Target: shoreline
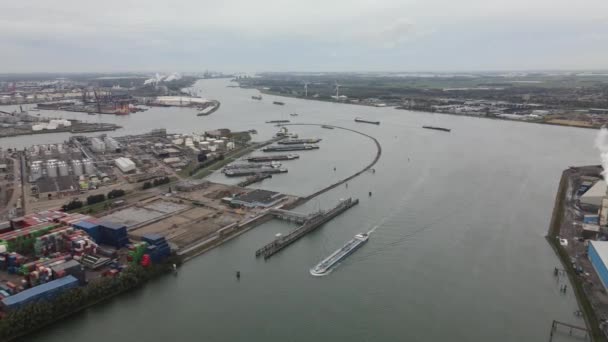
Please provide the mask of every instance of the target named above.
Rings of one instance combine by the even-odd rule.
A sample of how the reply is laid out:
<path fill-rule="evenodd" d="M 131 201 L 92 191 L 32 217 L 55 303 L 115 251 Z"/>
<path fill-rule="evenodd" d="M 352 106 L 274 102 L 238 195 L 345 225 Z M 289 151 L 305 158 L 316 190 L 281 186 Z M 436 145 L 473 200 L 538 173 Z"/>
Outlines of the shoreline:
<path fill-rule="evenodd" d="M 271 92 L 257 88 L 241 87 L 243 89 L 255 89 L 266 95 L 278 96 L 282 97 L 323 102 L 354 105 L 358 106 L 378 108 L 392 108 L 398 110 L 404 110 L 421 113 L 430 114 L 439 114 L 455 116 L 469 117 L 504 121 L 511 122 L 517 122 L 565 127 L 576 128 L 599 130 L 602 127 L 588 126 L 570 125 L 562 123 L 549 122 L 531 121 L 513 119 L 497 117 L 492 117 L 470 114 L 461 114 L 441 112 L 436 112 L 404 108 L 399 106 L 383 106 L 379 107 L 371 104 L 345 102 L 307 97 L 296 96 Z"/>
<path fill-rule="evenodd" d="M 545 237 L 548 243 L 554 251 L 567 275 L 569 280 L 572 285 L 576 300 L 579 307 L 583 312 L 583 317 L 592 341 L 606 341 L 605 337 L 602 333 L 599 327 L 599 321 L 594 309 L 589 298 L 583 288 L 583 284 L 574 272 L 570 255 L 561 245 L 558 241 L 560 235 L 562 223 L 565 217 L 566 203 L 571 182 L 569 173 L 571 169 L 564 170 L 560 179 L 550 223 L 548 231 Z"/>

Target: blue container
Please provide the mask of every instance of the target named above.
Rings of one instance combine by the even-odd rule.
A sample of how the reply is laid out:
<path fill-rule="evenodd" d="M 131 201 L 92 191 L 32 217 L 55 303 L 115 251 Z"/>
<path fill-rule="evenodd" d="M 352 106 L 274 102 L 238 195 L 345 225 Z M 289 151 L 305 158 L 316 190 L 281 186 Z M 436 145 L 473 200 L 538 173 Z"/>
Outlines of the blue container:
<path fill-rule="evenodd" d="M 69 274 L 68 276 L 37 286 L 31 288 L 9 297 L 2 299 L 3 306 L 11 310 L 39 300 L 50 300 L 62 293 L 70 289 L 78 286 L 78 280 Z"/>
<path fill-rule="evenodd" d="M 81 221 L 73 225 L 73 227 L 77 229 L 85 231 L 95 242 L 99 242 L 100 235 L 99 230 L 100 232 L 100 228 L 99 224 L 93 222 L 87 221 Z"/>
<path fill-rule="evenodd" d="M 156 234 L 146 234 L 142 236 L 142 239 L 143 241 L 148 243 L 149 244 L 154 245 L 166 242 L 164 237 L 162 235 Z"/>

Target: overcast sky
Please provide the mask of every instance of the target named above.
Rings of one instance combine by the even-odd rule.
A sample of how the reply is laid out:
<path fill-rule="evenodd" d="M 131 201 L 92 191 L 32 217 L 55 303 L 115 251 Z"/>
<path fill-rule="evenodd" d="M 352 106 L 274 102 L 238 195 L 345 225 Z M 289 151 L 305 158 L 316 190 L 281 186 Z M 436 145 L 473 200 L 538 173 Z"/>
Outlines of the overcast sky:
<path fill-rule="evenodd" d="M 101 1 L 75 0 L 1 0 L 0 8 L 0 72 L 155 71 L 200 71 L 206 69 L 224 71 L 446 71 L 564 69 L 608 69 L 608 0 L 255 0 L 105 0 Z"/>

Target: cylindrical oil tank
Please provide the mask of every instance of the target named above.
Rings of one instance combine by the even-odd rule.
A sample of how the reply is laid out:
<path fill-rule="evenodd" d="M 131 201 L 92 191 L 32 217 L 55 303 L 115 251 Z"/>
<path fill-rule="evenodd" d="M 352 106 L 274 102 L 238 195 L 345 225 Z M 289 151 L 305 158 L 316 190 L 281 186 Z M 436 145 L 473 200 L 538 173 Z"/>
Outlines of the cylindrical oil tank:
<path fill-rule="evenodd" d="M 73 174 L 77 176 L 80 176 L 84 174 L 83 169 L 83 165 L 81 161 L 76 159 L 77 160 L 72 160 L 72 166 Z"/>
<path fill-rule="evenodd" d="M 57 163 L 54 161 L 48 161 L 46 164 L 47 176 L 51 178 L 57 177 Z"/>
<path fill-rule="evenodd" d="M 59 161 L 57 164 L 58 172 L 60 176 L 67 176 L 69 175 L 67 163 L 63 161 Z"/>
<path fill-rule="evenodd" d="M 35 181 L 41 178 L 42 176 L 42 170 L 40 166 L 40 164 L 34 164 L 30 169 L 30 177 L 32 181 Z"/>
<path fill-rule="evenodd" d="M 95 172 L 95 168 L 91 160 L 87 159 L 83 160 L 84 169 L 84 173 L 88 175 L 93 175 Z"/>

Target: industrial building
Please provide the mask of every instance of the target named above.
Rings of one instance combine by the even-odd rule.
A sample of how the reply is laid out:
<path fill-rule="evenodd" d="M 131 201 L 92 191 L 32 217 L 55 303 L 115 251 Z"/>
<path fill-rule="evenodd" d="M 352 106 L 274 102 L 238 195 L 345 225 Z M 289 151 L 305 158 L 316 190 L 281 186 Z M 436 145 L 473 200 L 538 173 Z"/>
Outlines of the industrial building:
<path fill-rule="evenodd" d="M 599 209 L 602 204 L 602 198 L 606 197 L 607 191 L 607 183 L 603 180 L 599 180 L 583 194 L 580 197 L 580 203 L 583 208 L 589 210 L 595 210 Z"/>
<path fill-rule="evenodd" d="M 115 164 L 123 173 L 127 173 L 135 171 L 136 167 L 134 162 L 130 159 L 125 157 L 122 157 L 115 159 Z"/>
<path fill-rule="evenodd" d="M 608 241 L 589 241 L 588 250 L 588 256 L 590 261 L 604 286 L 604 288 L 608 290 Z"/>
<path fill-rule="evenodd" d="M 229 200 L 232 206 L 242 206 L 251 208 L 260 207 L 264 208 L 273 206 L 286 199 L 285 195 L 280 193 L 266 190 L 256 189 L 246 194 L 235 197 Z"/>

